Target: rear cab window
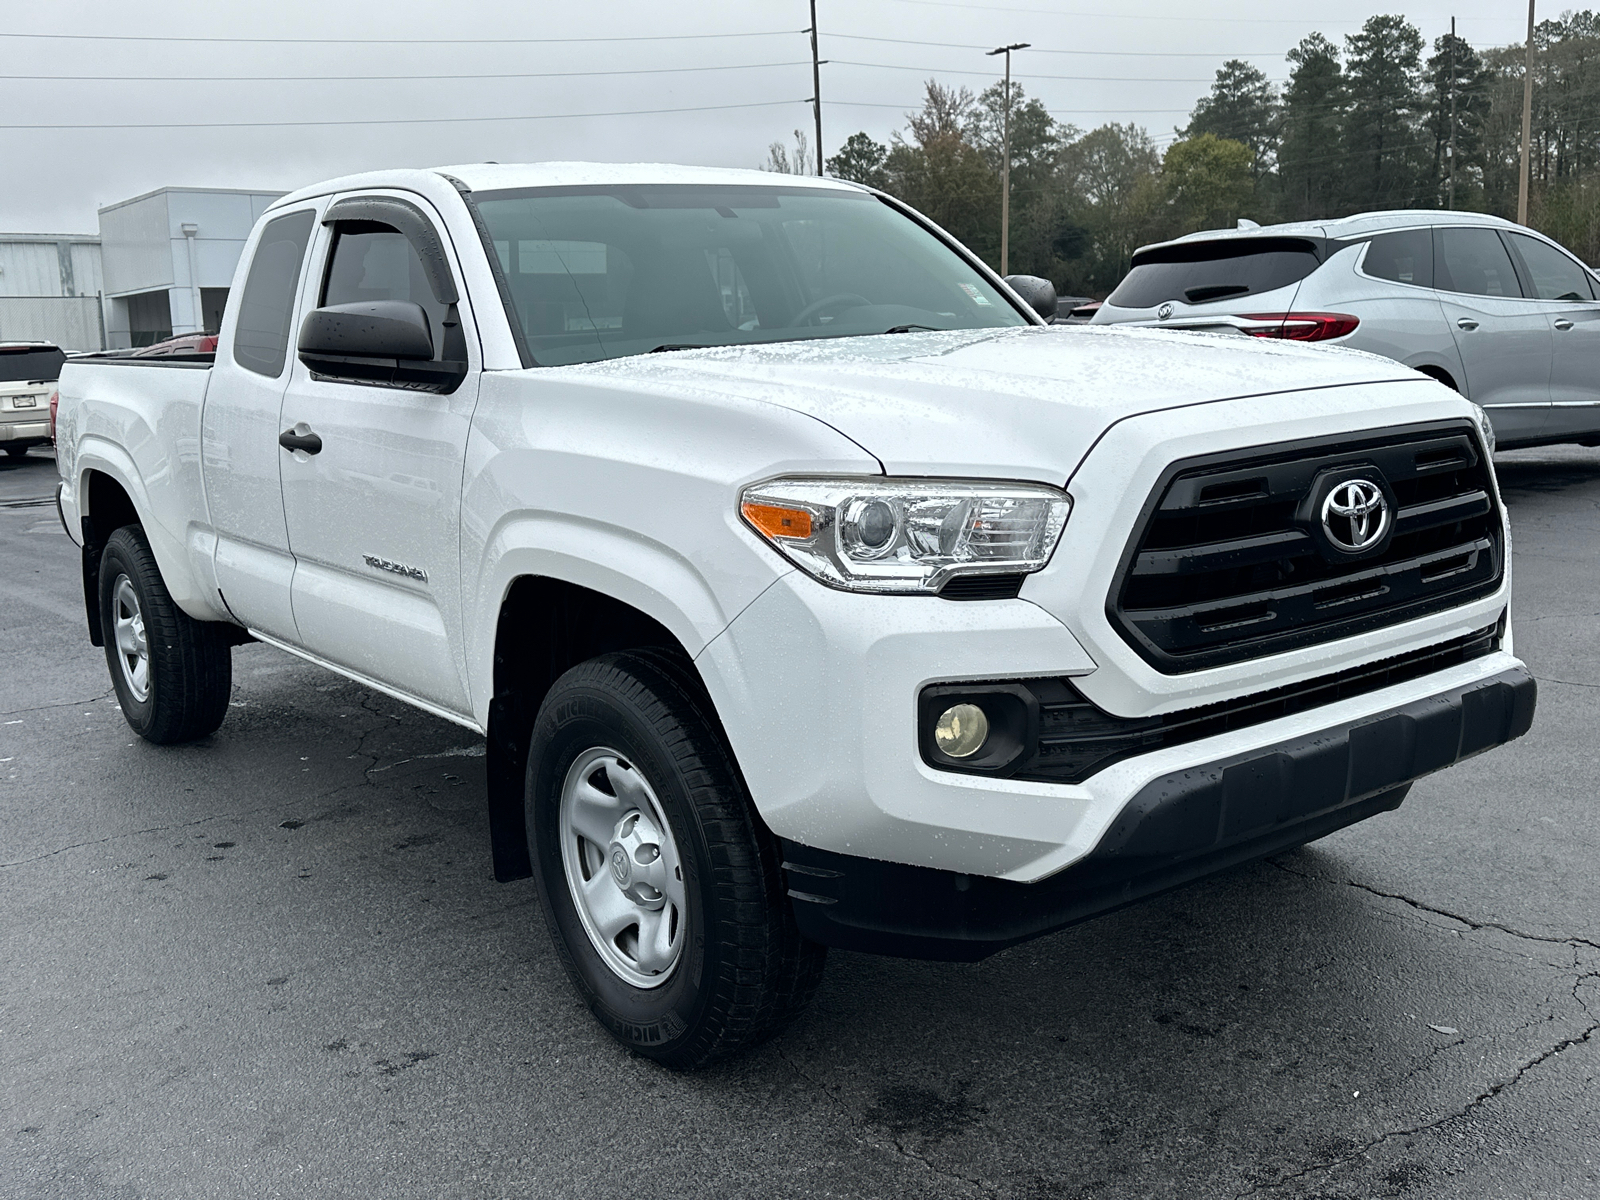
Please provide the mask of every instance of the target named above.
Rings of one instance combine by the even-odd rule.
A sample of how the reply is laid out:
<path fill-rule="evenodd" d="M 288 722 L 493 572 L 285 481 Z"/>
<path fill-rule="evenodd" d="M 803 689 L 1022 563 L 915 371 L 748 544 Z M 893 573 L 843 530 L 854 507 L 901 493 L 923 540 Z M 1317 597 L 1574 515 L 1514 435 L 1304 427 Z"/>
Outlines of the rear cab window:
<path fill-rule="evenodd" d="M 1188 242 L 1152 248 L 1135 254 L 1131 270 L 1108 298 L 1107 304 L 1125 308 L 1148 308 L 1170 301 L 1205 304 L 1274 291 L 1300 282 L 1322 263 L 1318 245 L 1309 239 L 1260 237 Z"/>
<path fill-rule="evenodd" d="M 234 361 L 246 370 L 274 379 L 282 373 L 286 359 L 301 269 L 316 215 L 308 209 L 273 219 L 264 227 L 254 254 L 240 302 L 233 343 Z"/>

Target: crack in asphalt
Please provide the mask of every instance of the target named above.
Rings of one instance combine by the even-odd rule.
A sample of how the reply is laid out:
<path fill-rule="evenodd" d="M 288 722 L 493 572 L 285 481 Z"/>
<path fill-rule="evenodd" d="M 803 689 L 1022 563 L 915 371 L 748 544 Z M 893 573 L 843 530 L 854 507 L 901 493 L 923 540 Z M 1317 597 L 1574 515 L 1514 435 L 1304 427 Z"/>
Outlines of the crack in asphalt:
<path fill-rule="evenodd" d="M 1600 683 L 1564 680 L 1540 676 L 1533 676 L 1538 682 L 1593 689 L 1600 688 Z"/>
<path fill-rule="evenodd" d="M 0 868 L 14 867 L 31 864 L 71 850 L 98 845 L 122 839 L 153 833 L 188 828 L 221 819 L 251 815 L 265 811 L 265 806 L 241 813 L 238 809 L 191 820 L 113 834 L 104 837 L 67 845 L 27 858 L 12 861 L 0 862 Z"/>
<path fill-rule="evenodd" d="M 1351 879 L 1341 879 L 1295 870 L 1274 859 L 1267 859 L 1267 863 L 1285 873 L 1313 881 L 1348 886 L 1379 897 L 1397 900 L 1415 909 L 1451 919 L 1474 930 L 1492 929 L 1520 939 L 1550 944 L 1567 945 L 1573 947 L 1584 946 L 1600 951 L 1600 942 L 1576 935 L 1564 936 L 1552 936 L 1532 934 L 1498 922 L 1476 920 L 1398 893 L 1391 893 Z"/>
<path fill-rule="evenodd" d="M 1509 1077 L 1490 1084 L 1459 1109 L 1422 1124 L 1383 1133 L 1344 1156 L 1307 1165 L 1270 1182 L 1254 1184 L 1232 1198 L 1238 1200 L 1278 1190 L 1316 1173 L 1329 1173 L 1358 1160 L 1391 1141 L 1430 1132 L 1450 1122 L 1462 1120 L 1500 1094 L 1515 1086 L 1528 1072 L 1573 1047 L 1589 1043 L 1600 1030 L 1600 1021 L 1579 992 L 1587 981 L 1600 979 L 1600 971 L 1584 970 L 1576 960 L 1578 946 L 1600 949 L 1600 943 L 1583 937 L 1554 937 L 1527 933 L 1497 922 L 1477 921 L 1397 893 L 1390 893 L 1350 879 L 1342 880 L 1295 870 L 1269 858 L 1267 863 L 1288 874 L 1316 882 L 1348 886 L 1384 898 L 1397 900 L 1417 910 L 1451 919 L 1474 931 L 1490 929 L 1521 939 L 1548 944 L 1566 945 L 1574 949 L 1576 977 L 1571 985 L 1570 995 L 1590 1022 L 1581 1032 L 1564 1038 L 1521 1064 Z M 1467 1043 L 1463 1038 L 1434 1049 L 1427 1058 L 1430 1062 L 1441 1050 Z M 1557 1018 L 1553 1014 L 1508 1032 L 1516 1033 Z"/>
<path fill-rule="evenodd" d="M 1245 1191 L 1236 1194 L 1233 1200 L 1241 1200 L 1268 1191 L 1274 1191 L 1317 1172 L 1330 1172 L 1364 1157 L 1377 1148 L 1393 1140 L 1427 1133 L 1452 1121 L 1463 1119 L 1479 1107 L 1513 1086 L 1529 1071 L 1572 1047 L 1588 1043 L 1600 1029 L 1600 1020 L 1588 1026 L 1581 1034 L 1566 1038 L 1521 1065 L 1510 1078 L 1492 1084 L 1459 1110 L 1420 1125 L 1384 1133 L 1351 1153 L 1334 1160 L 1313 1164 L 1268 1183 L 1254 1185 Z"/>
<path fill-rule="evenodd" d="M 63 702 L 13 710 L 0 710 L 0 716 L 15 716 L 52 710 L 60 708 L 73 707 L 102 702 L 111 697 L 114 692 L 114 687 L 109 687 L 105 692 L 89 699 Z"/>
<path fill-rule="evenodd" d="M 822 1094 L 826 1101 L 855 1131 L 860 1140 L 869 1145 L 882 1146 L 885 1142 L 869 1133 L 869 1123 L 861 1119 L 839 1099 L 825 1083 L 809 1074 L 779 1046 L 773 1045 L 775 1053 L 801 1080 Z M 927 1157 L 907 1147 L 890 1132 L 887 1137 L 887 1145 L 904 1160 L 918 1165 L 939 1178 L 967 1185 L 990 1197 L 1000 1194 L 997 1185 L 939 1166 Z"/>

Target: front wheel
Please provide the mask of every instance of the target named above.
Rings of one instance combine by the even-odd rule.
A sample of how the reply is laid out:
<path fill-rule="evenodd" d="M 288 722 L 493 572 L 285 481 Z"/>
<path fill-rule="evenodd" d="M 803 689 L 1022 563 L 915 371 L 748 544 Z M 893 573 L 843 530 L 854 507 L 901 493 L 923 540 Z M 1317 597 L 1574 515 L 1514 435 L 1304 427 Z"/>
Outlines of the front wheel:
<path fill-rule="evenodd" d="M 720 728 L 689 664 L 662 651 L 609 654 L 571 669 L 554 684 L 539 712 L 530 749 L 525 808 L 529 847 L 544 911 L 563 964 L 596 1017 L 624 1045 L 675 1068 L 689 1069 L 760 1042 L 801 1012 L 820 980 L 825 949 L 800 937 L 782 885 L 776 844 L 758 821 L 721 737 Z"/>
<path fill-rule="evenodd" d="M 231 689 L 231 645 L 214 623 L 196 621 L 177 606 L 166 588 L 142 528 L 131 524 L 115 531 L 108 539 L 100 561 L 99 593 L 103 640 L 113 683 L 123 714 L 134 731 L 150 742 L 169 744 L 193 740 L 216 731 L 225 716 Z"/>

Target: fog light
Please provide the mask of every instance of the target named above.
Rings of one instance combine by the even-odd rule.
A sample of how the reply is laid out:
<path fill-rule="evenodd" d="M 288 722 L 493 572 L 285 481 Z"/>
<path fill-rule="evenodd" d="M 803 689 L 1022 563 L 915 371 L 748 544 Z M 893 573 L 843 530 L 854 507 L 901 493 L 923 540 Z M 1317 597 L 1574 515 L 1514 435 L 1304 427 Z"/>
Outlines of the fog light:
<path fill-rule="evenodd" d="M 989 721 L 981 707 L 969 703 L 961 703 L 946 709 L 939 717 L 934 728 L 934 739 L 939 751 L 953 758 L 967 758 L 981 749 L 988 737 Z"/>

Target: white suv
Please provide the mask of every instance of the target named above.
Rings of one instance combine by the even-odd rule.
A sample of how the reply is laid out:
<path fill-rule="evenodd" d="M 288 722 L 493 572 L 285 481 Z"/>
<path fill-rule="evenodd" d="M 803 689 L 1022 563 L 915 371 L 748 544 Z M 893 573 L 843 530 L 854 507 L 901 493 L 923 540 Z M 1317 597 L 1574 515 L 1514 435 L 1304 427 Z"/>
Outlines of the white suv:
<path fill-rule="evenodd" d="M 1600 445 L 1600 282 L 1586 266 L 1550 239 L 1497 217 L 1456 212 L 1394 211 L 1320 222 L 1206 231 L 1137 251 L 1130 271 L 1093 318 L 1096 324 L 1132 323 L 1334 344 L 1387 356 L 1439 379 L 1488 410 L 1500 446 L 1577 442 Z"/>

